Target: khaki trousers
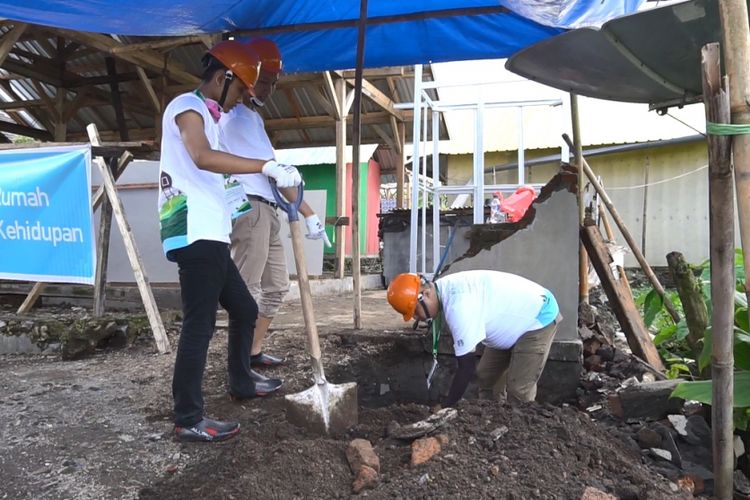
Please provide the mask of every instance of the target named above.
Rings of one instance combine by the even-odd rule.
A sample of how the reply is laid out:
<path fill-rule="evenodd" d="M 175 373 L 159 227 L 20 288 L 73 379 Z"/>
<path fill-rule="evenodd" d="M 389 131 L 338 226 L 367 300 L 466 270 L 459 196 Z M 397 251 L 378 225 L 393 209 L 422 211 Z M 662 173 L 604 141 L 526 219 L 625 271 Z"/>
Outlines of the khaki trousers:
<path fill-rule="evenodd" d="M 286 265 L 286 258 L 279 234 L 280 224 L 276 209 L 265 203 L 252 199 L 253 210 L 234 221 L 231 237 L 231 255 L 251 294 L 258 302 L 260 316 L 271 318 L 277 313 L 289 288 L 289 275 Z"/>
<path fill-rule="evenodd" d="M 511 349 L 502 350 L 485 347 L 484 351 L 477 368 L 477 379 L 480 391 L 480 397 L 488 399 L 498 399 L 505 393 L 509 401 L 524 402 L 535 401 L 538 381 L 544 368 L 557 327 L 562 318 L 559 314 L 557 319 L 549 325 L 541 329 L 525 332 Z"/>

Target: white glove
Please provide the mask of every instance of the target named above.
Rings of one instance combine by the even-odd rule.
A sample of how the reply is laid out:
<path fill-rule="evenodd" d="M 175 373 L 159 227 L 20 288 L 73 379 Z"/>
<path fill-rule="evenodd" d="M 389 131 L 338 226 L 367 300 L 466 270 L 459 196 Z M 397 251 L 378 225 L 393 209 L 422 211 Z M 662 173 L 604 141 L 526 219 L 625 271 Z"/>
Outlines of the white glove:
<path fill-rule="evenodd" d="M 332 246 L 323 226 L 319 218 L 315 213 L 305 218 L 306 226 L 307 224 L 308 234 L 305 236 L 309 239 L 314 240 L 322 239 L 327 247 L 331 247 Z"/>
<path fill-rule="evenodd" d="M 303 181 L 300 174 L 296 167 L 290 165 L 280 164 L 273 160 L 269 160 L 262 168 L 262 173 L 267 176 L 275 179 L 278 188 L 296 187 Z"/>

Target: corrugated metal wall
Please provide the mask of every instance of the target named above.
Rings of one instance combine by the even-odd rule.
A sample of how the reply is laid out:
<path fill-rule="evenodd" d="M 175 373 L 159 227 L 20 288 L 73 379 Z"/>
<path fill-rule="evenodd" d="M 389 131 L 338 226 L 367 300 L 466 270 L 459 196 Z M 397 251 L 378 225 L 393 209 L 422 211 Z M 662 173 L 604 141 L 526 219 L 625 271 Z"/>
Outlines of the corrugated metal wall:
<path fill-rule="evenodd" d="M 601 176 L 604 186 L 636 242 L 645 248 L 645 256 L 652 266 L 666 266 L 666 254 L 672 251 L 681 251 L 689 262 L 699 263 L 708 258 L 709 251 L 707 154 L 704 142 L 649 148 L 630 152 L 590 157 L 589 163 L 594 171 Z M 448 178 L 452 184 L 464 184 L 471 176 L 472 155 L 457 155 L 448 158 Z M 550 179 L 557 168 L 556 164 L 526 168 L 526 182 L 543 183 Z M 484 160 L 487 166 L 513 161 L 516 156 L 515 152 L 487 153 Z M 515 182 L 515 170 L 496 175 L 498 183 Z M 635 259 L 629 253 L 626 257 L 626 266 L 637 266 Z M 615 227 L 618 243 L 625 246 L 625 241 Z M 485 182 L 492 182 L 492 174 L 485 176 Z M 527 159 L 534 158 L 533 152 L 527 152 Z M 735 233 L 739 232 L 735 216 Z M 551 154 L 548 149 L 542 154 Z"/>

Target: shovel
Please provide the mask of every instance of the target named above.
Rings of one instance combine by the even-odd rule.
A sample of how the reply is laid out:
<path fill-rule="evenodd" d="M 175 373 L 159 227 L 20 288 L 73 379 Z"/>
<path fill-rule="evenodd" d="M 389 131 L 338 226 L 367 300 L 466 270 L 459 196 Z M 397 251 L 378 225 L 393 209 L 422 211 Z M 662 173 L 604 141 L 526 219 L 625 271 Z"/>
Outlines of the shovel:
<path fill-rule="evenodd" d="M 314 383 L 312 387 L 302 392 L 285 396 L 286 416 L 291 423 L 322 433 L 339 435 L 358 423 L 357 384 L 353 382 L 342 384 L 331 384 L 326 379 L 322 363 L 319 339 L 314 313 L 303 245 L 303 238 L 300 226 L 298 210 L 303 199 L 304 187 L 299 185 L 296 201 L 292 203 L 286 201 L 279 192 L 274 181 L 271 180 L 272 191 L 278 205 L 287 213 L 291 232 L 293 250 L 296 266 L 304 320 L 308 339 L 308 352 L 310 356 Z"/>

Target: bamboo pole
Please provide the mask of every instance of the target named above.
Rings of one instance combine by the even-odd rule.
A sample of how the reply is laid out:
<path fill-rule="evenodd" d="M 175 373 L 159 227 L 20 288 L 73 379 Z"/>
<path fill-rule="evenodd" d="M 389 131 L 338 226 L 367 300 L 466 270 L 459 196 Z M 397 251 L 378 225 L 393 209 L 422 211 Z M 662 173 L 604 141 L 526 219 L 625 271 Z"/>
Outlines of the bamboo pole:
<path fill-rule="evenodd" d="M 352 160 L 352 263 L 353 289 L 353 309 L 354 329 L 362 329 L 361 310 L 361 284 L 360 251 L 359 215 L 360 165 L 361 119 L 361 97 L 362 93 L 364 56 L 367 15 L 367 0 L 360 0 L 360 15 L 358 25 L 358 34 L 354 94 L 354 111 L 352 131 L 352 145 L 353 149 Z"/>
<path fill-rule="evenodd" d="M 709 169 L 710 245 L 712 318 L 712 419 L 713 469 L 715 481 L 715 496 L 720 499 L 732 499 L 734 458 L 733 435 L 733 343 L 735 278 L 734 269 L 734 207 L 732 202 L 733 188 L 730 141 L 728 136 L 708 135 Z M 707 121 L 718 123 L 730 123 L 729 97 L 726 87 L 726 76 L 722 81 L 720 63 L 720 46 L 714 42 L 702 48 L 703 97 Z"/>
<path fill-rule="evenodd" d="M 673 305 L 668 299 L 664 289 L 640 250 L 608 195 L 597 179 L 584 157 L 582 163 L 585 174 L 609 211 L 613 219 L 650 282 L 656 291 L 662 298 L 664 304 L 675 323 L 679 323 L 680 317 Z M 572 142 L 567 134 L 563 134 L 564 139 L 572 148 Z"/>
<path fill-rule="evenodd" d="M 578 170 L 578 186 L 577 191 L 578 197 L 579 219 L 579 225 L 583 226 L 585 216 L 584 193 L 584 175 L 582 149 L 582 144 L 580 136 L 580 125 L 577 94 L 570 93 L 572 129 L 574 144 L 570 147 L 573 149 L 575 157 L 575 164 Z M 584 303 L 589 303 L 588 270 L 588 257 L 582 242 L 579 242 L 579 302 Z"/>

